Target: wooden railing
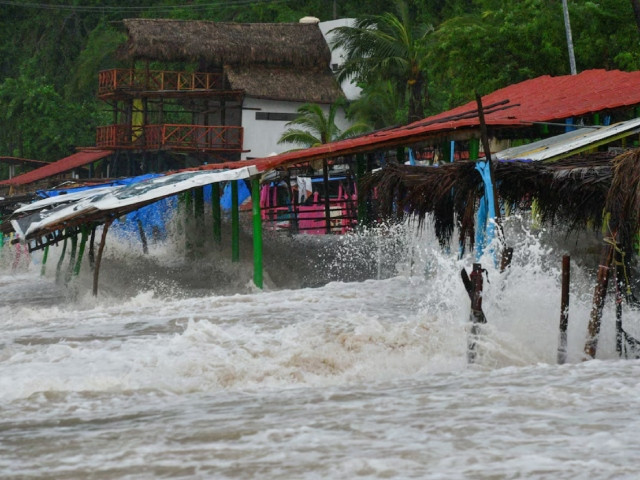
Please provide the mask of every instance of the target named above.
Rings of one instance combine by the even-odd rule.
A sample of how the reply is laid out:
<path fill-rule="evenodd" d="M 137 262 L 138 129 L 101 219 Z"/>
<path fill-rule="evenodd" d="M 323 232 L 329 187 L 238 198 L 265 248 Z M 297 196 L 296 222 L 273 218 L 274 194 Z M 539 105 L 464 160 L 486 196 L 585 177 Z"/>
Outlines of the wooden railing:
<path fill-rule="evenodd" d="M 135 91 L 162 91 L 173 92 L 184 91 L 221 90 L 223 86 L 223 77 L 221 73 L 189 72 L 123 69 L 112 69 L 99 72 L 98 94 L 103 95 L 112 93 L 118 90 Z"/>
<path fill-rule="evenodd" d="M 141 127 L 133 127 L 129 125 L 113 125 L 97 127 L 96 146 L 102 148 L 143 149 L 198 150 L 221 151 L 241 151 L 243 144 L 243 128 L 235 126 L 212 126 L 166 124 L 162 125 L 148 125 Z"/>

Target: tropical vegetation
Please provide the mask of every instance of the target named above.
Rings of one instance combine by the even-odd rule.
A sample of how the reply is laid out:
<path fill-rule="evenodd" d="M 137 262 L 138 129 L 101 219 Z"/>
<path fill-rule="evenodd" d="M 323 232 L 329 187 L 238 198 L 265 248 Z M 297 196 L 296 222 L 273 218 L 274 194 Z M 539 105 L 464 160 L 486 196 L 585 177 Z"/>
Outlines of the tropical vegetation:
<path fill-rule="evenodd" d="M 140 0 L 131 4 L 117 0 L 57 0 L 50 2 L 0 0 L 0 156 L 21 156 L 43 160 L 55 160 L 74 151 L 75 146 L 93 145 L 95 126 L 110 123 L 110 112 L 96 97 L 98 70 L 128 66 L 119 62 L 116 51 L 124 40 L 118 21 L 132 17 L 169 18 L 248 22 L 294 22 L 310 14 L 324 20 L 347 17 L 355 19 L 353 36 L 345 31 L 341 41 L 352 54 L 340 73 L 352 76 L 362 89 L 363 97 L 349 107 L 350 114 L 375 128 L 396 124 L 451 108 L 474 98 L 474 92 L 483 94 L 512 83 L 542 75 L 570 74 L 561 2 L 557 0 L 405 0 L 404 4 L 394 0 L 232 0 Z M 577 70 L 597 68 L 632 70 L 640 68 L 640 38 L 636 0 L 568 0 Z"/>
<path fill-rule="evenodd" d="M 356 122 L 344 130 L 340 130 L 335 123 L 335 118 L 338 111 L 341 108 L 340 101 L 330 105 L 327 115 L 319 104 L 306 104 L 301 106 L 298 110 L 298 117 L 286 124 L 288 128 L 282 135 L 278 143 L 291 143 L 300 145 L 304 147 L 312 147 L 347 138 L 363 133 L 370 129 L 368 124 Z"/>

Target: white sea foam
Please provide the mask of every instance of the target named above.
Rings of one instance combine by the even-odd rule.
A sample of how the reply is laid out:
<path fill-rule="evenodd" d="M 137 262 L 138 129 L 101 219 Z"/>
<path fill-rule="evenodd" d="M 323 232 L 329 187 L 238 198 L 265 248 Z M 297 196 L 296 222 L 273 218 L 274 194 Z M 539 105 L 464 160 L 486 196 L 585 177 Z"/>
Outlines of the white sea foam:
<path fill-rule="evenodd" d="M 460 279 L 460 269 L 470 269 L 473 258 L 442 253 L 429 228 L 418 232 L 411 223 L 336 239 L 301 239 L 302 253 L 295 252 L 296 240 L 268 239 L 270 251 L 287 253 L 269 267 L 274 280 L 263 292 L 252 291 L 250 261 L 237 266 L 208 254 L 195 261 L 165 245 L 153 246 L 148 257 L 115 241 L 106 256 L 99 297 L 92 297 L 89 266 L 67 286 L 55 282 L 56 250 L 43 278 L 38 263 L 13 272 L 9 266 L 0 277 L 2 338 L 0 344 L 0 471 L 3 477 L 106 478 L 275 478 L 579 478 L 588 470 L 590 478 L 635 478 L 635 453 L 640 445 L 634 411 L 638 410 L 640 362 L 616 360 L 612 301 L 606 304 L 597 361 L 581 362 L 593 290 L 589 257 L 574 257 L 569 328 L 569 365 L 555 366 L 558 341 L 560 258 L 569 248 L 549 232 L 531 230 L 518 218 L 505 225 L 515 253 L 512 268 L 500 273 L 489 256 L 480 259 L 488 274 L 482 303 L 488 322 L 478 340 L 478 364 L 467 365 L 466 351 L 469 328 L 469 300 Z M 309 245 L 322 250 L 307 267 L 312 274 L 327 273 L 316 288 L 288 288 L 286 270 L 299 267 Z M 624 307 L 625 329 L 638 331 L 638 314 Z M 241 293 L 229 293 L 215 278 L 228 280 Z M 331 281 L 343 271 L 359 281 Z M 208 274 L 192 271 L 197 264 Z"/>

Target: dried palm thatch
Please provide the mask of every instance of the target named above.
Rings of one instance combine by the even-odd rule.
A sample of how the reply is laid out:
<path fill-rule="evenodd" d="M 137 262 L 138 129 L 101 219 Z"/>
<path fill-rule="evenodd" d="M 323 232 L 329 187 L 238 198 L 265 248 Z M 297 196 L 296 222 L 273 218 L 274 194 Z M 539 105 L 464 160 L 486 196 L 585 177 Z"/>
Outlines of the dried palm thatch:
<path fill-rule="evenodd" d="M 624 251 L 629 252 L 633 251 L 632 246 L 633 240 L 640 227 L 640 149 L 621 154 L 612 161 L 613 173 L 612 182 L 606 200 L 605 208 L 608 233 L 614 237 L 617 235 L 618 241 Z"/>
<path fill-rule="evenodd" d="M 162 19 L 127 19 L 123 21 L 129 38 L 122 55 L 132 59 L 168 61 L 205 61 L 211 66 L 222 68 L 225 65 L 238 65 L 257 64 L 315 69 L 321 71 L 327 69 L 331 58 L 329 48 L 317 24 L 291 23 L 232 23 Z"/>
<path fill-rule="evenodd" d="M 613 160 L 614 155 L 609 153 L 583 154 L 549 164 L 526 162 L 500 162 L 495 165 L 495 176 L 501 201 L 515 209 L 528 209 L 535 199 L 542 222 L 550 223 L 563 222 L 569 231 L 584 228 L 601 229 L 605 207 L 617 221 L 629 224 L 630 232 L 637 231 L 640 207 L 640 168 L 638 160 L 640 149 Z M 369 176 L 362 185 L 365 195 L 376 190 L 380 212 L 383 217 L 395 217 L 407 214 L 416 215 L 421 223 L 428 214 L 432 214 L 436 234 L 441 244 L 449 244 L 455 227 L 459 229 L 459 243 L 473 246 L 475 229 L 475 211 L 485 190 L 480 176 L 475 169 L 475 162 L 465 161 L 434 167 L 423 167 L 391 164 Z M 633 222 L 628 219 L 631 211 L 635 216 Z M 615 170 L 617 176 L 619 183 L 613 182 Z M 608 203 L 611 195 L 617 196 Z"/>
<path fill-rule="evenodd" d="M 258 66 L 227 66 L 225 72 L 232 89 L 244 90 L 246 95 L 256 98 L 330 104 L 344 96 L 335 78 L 328 69 L 324 72 L 319 72 L 303 69 L 293 69 L 274 68 Z"/>

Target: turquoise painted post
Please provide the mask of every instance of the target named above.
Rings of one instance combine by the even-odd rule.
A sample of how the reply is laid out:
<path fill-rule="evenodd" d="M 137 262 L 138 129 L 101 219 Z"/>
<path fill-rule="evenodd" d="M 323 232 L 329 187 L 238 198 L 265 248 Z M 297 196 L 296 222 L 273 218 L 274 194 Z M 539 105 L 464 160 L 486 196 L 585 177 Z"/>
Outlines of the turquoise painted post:
<path fill-rule="evenodd" d="M 232 262 L 236 262 L 239 261 L 239 216 L 238 193 L 238 185 L 237 180 L 232 180 L 231 183 L 232 209 L 231 207 L 232 235 Z"/>
<path fill-rule="evenodd" d="M 73 276 L 78 276 L 81 268 L 81 264 L 85 249 L 86 244 L 88 237 L 89 230 L 87 226 L 83 224 L 81 227 L 81 239 L 77 258 L 73 272 Z"/>
<path fill-rule="evenodd" d="M 4 246 L 4 235 L 1 231 L 0 234 L 0 251 Z M 0 215 L 0 226 L 2 223 L 2 218 Z"/>
<path fill-rule="evenodd" d="M 260 183 L 258 177 L 253 177 L 251 181 L 252 207 L 253 221 L 253 248 L 254 270 L 254 284 L 261 289 L 263 288 L 263 246 L 260 201 Z"/>
<path fill-rule="evenodd" d="M 453 141 L 450 141 L 450 163 L 453 163 L 455 158 L 455 141 L 451 140 Z"/>
<path fill-rule="evenodd" d="M 220 244 L 221 242 L 221 218 L 220 195 L 220 184 L 215 182 L 212 186 L 212 206 L 213 238 L 215 243 Z"/>
<path fill-rule="evenodd" d="M 42 261 L 41 272 L 40 271 L 41 276 L 45 276 L 47 257 L 48 259 L 49 245 L 46 245 L 43 252 L 43 257 Z"/>

